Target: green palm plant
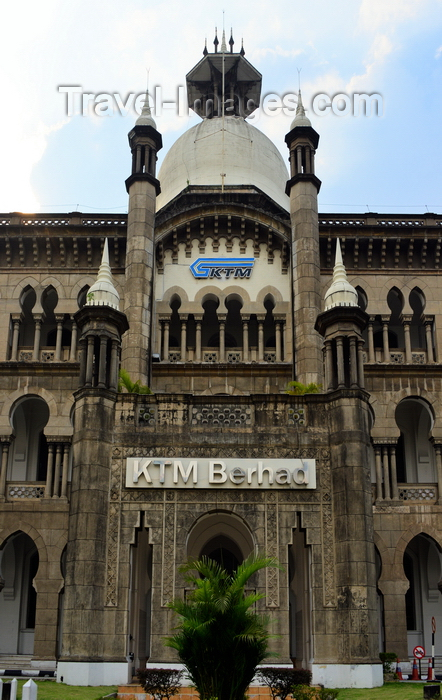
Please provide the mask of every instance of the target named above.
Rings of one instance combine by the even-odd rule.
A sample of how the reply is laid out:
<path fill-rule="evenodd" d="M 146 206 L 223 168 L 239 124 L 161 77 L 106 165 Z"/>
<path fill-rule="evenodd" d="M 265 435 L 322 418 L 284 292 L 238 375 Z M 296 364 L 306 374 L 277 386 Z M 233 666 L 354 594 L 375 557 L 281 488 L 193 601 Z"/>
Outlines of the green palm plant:
<path fill-rule="evenodd" d="M 128 372 L 124 369 L 120 369 L 119 376 L 118 391 L 122 392 L 124 387 L 128 393 L 144 394 L 152 394 L 151 389 L 147 386 L 141 384 L 140 380 L 133 382 Z"/>
<path fill-rule="evenodd" d="M 304 384 L 300 382 L 296 381 L 290 381 L 287 385 L 285 392 L 290 395 L 301 395 L 315 393 L 319 393 L 320 389 L 322 388 L 322 384 L 318 384 L 314 383 Z"/>
<path fill-rule="evenodd" d="M 245 586 L 252 575 L 261 569 L 273 566 L 280 568 L 275 559 L 251 554 L 232 574 L 208 557 L 191 561 L 181 568 L 187 582 L 196 587 L 185 600 L 175 600 L 168 605 L 180 618 L 174 635 L 165 639 L 165 644 L 176 650 L 202 700 L 244 700 L 246 691 L 254 676 L 257 667 L 266 657 L 270 635 L 268 631 L 270 619 L 255 612 L 251 609 L 264 595 L 255 593 L 245 594 Z"/>

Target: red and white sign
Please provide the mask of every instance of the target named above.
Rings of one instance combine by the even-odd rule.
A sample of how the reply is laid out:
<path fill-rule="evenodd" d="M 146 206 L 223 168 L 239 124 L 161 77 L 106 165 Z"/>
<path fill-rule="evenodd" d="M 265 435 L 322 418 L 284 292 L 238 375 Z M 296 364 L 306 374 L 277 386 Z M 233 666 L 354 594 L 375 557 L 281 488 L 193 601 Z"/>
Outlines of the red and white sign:
<path fill-rule="evenodd" d="M 423 646 L 419 645 L 413 649 L 413 654 L 416 659 L 421 659 L 425 657 L 425 649 Z"/>

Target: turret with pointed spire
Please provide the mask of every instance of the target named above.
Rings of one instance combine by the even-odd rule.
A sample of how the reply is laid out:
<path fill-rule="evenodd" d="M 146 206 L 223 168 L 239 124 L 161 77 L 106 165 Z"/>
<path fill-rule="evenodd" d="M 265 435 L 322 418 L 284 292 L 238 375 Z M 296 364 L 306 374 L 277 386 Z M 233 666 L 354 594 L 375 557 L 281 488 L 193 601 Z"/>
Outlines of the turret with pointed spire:
<path fill-rule="evenodd" d="M 154 232 L 156 197 L 160 191 L 160 184 L 156 176 L 157 153 L 162 147 L 162 138 L 156 127 L 150 108 L 147 90 L 142 112 L 128 136 L 132 154 L 132 173 L 126 181 L 126 186 L 129 196 L 126 259 L 125 308 L 130 328 L 124 339 L 122 355 L 124 368 L 136 379 L 145 384 L 150 384 L 152 287 L 154 256 Z"/>
<path fill-rule="evenodd" d="M 314 327 L 315 320 L 321 308 L 318 210 L 317 197 L 321 184 L 314 172 L 314 156 L 319 140 L 319 136 L 306 116 L 301 94 L 299 89 L 297 111 L 289 132 L 285 138 L 290 154 L 290 178 L 286 186 L 286 192 L 290 197 L 290 206 L 292 237 L 292 251 L 294 306 L 294 328 L 295 378 L 303 383 L 322 383 L 322 365 L 321 340 Z"/>

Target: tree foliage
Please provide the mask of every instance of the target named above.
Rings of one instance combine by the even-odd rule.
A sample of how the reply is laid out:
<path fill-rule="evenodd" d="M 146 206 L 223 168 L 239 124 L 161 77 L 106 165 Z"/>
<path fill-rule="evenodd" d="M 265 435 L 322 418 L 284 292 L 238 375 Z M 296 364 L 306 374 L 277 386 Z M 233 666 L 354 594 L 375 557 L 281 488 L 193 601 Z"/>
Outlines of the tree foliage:
<path fill-rule="evenodd" d="M 245 594 L 245 585 L 256 572 L 270 566 L 279 566 L 273 558 L 251 555 L 232 574 L 208 557 L 192 560 L 181 569 L 188 583 L 195 587 L 185 600 L 176 600 L 168 605 L 179 617 L 176 633 L 165 640 L 165 644 L 176 650 L 202 700 L 244 700 L 245 693 L 255 674 L 256 667 L 266 658 L 269 638 L 269 619 L 253 611 L 253 607 L 264 595 L 253 593 Z"/>

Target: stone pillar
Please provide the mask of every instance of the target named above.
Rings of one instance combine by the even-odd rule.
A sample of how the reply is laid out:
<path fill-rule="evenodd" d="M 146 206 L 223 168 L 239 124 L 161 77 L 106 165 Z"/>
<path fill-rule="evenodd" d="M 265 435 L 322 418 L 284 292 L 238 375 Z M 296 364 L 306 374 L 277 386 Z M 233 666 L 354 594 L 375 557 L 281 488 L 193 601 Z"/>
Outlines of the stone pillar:
<path fill-rule="evenodd" d="M 91 335 L 87 337 L 86 373 L 85 378 L 85 386 L 91 387 L 93 383 L 93 369 L 94 347 L 94 336 Z"/>
<path fill-rule="evenodd" d="M 384 580 L 384 572 L 378 582 L 378 588 L 382 592 L 384 605 L 385 637 L 385 648 L 387 652 L 395 652 L 400 659 L 408 659 L 408 651 L 406 618 L 405 595 L 409 587 L 409 583 L 404 574 L 402 564 L 395 566 L 390 580 Z M 390 572 L 386 572 L 387 577 Z"/>
<path fill-rule="evenodd" d="M 242 321 L 243 325 L 243 361 L 248 363 L 249 359 L 249 317 L 243 317 Z"/>
<path fill-rule="evenodd" d="M 389 447 L 384 445 L 382 449 L 383 461 L 384 490 L 384 500 L 391 500 L 390 489 L 390 479 L 389 456 Z"/>
<path fill-rule="evenodd" d="M 263 363 L 264 359 L 264 323 L 265 317 L 261 315 L 257 315 L 258 325 L 258 361 Z"/>
<path fill-rule="evenodd" d="M 373 330 L 373 325 L 375 320 L 375 316 L 370 316 L 368 324 L 368 343 L 369 363 L 375 363 L 376 359 L 375 358 L 374 339 Z"/>
<path fill-rule="evenodd" d="M 364 368 L 363 353 L 364 340 L 360 340 L 357 342 L 358 374 L 358 380 L 360 388 L 365 388 Z"/>
<path fill-rule="evenodd" d="M 383 332 L 383 359 L 384 363 L 390 363 L 390 353 L 388 336 L 389 318 L 388 316 L 381 316 Z"/>
<path fill-rule="evenodd" d="M 98 373 L 98 388 L 106 388 L 107 361 L 107 348 L 108 338 L 105 336 L 101 336 L 100 339 L 99 364 Z"/>
<path fill-rule="evenodd" d="M 433 319 L 430 317 L 425 317 L 424 323 L 425 323 L 426 342 L 427 358 L 427 363 L 432 363 L 434 362 L 432 330 L 433 326 Z"/>
<path fill-rule="evenodd" d="M 391 495 L 393 500 L 399 500 L 399 495 L 397 478 L 396 459 L 396 445 L 389 446 L 390 458 L 390 466 L 391 488 Z"/>
<path fill-rule="evenodd" d="M 357 348 L 356 337 L 350 337 L 349 341 L 350 345 L 350 385 L 353 389 L 358 386 L 358 369 L 357 352 Z"/>
<path fill-rule="evenodd" d="M 281 349 L 282 349 L 281 338 L 281 321 L 277 320 L 275 322 L 275 346 L 276 362 L 281 362 L 282 358 L 282 354 Z"/>
<path fill-rule="evenodd" d="M 75 321 L 71 315 L 72 323 L 71 339 L 70 356 L 70 361 L 74 361 L 73 362 L 77 361 L 77 325 Z"/>
<path fill-rule="evenodd" d="M 45 490 L 45 498 L 51 498 L 52 496 L 53 481 L 54 459 L 54 448 L 55 446 L 53 442 L 48 442 L 48 451 L 47 472 Z"/>
<path fill-rule="evenodd" d="M 383 500 L 382 475 L 381 447 L 378 443 L 374 446 L 375 456 L 376 482 L 376 500 L 379 501 Z"/>
<path fill-rule="evenodd" d="M 54 480 L 52 498 L 58 498 L 60 494 L 60 481 L 61 471 L 62 455 L 63 443 L 57 443 L 56 446 L 55 467 Z"/>
<path fill-rule="evenodd" d="M 8 464 L 9 450 L 11 442 L 11 437 L 1 437 L 0 441 L 2 448 L 1 458 L 0 475 L 0 499 L 3 500 L 6 495 L 6 481 Z"/>
<path fill-rule="evenodd" d="M 407 315 L 403 315 L 402 320 L 404 330 L 405 348 L 405 360 L 407 364 L 411 364 L 412 362 L 411 340 L 410 337 L 410 325 L 412 317 Z"/>
<path fill-rule="evenodd" d="M 63 448 L 63 466 L 62 471 L 61 494 L 61 498 L 66 498 L 67 496 L 68 473 L 69 469 L 69 465 L 70 443 L 64 443 Z"/>
<path fill-rule="evenodd" d="M 326 376 L 326 387 L 328 391 L 334 390 L 333 361 L 333 355 L 332 340 L 325 340 L 325 354 Z"/>
<path fill-rule="evenodd" d="M 341 388 L 345 386 L 344 359 L 343 346 L 343 338 L 339 336 L 336 340 L 337 362 L 337 370 L 338 388 Z"/>
<path fill-rule="evenodd" d="M 182 321 L 181 322 L 181 361 L 185 362 L 187 357 L 187 319 Z"/>
<path fill-rule="evenodd" d="M 20 313 L 21 314 L 13 314 L 11 317 L 13 325 L 12 343 L 11 352 L 11 361 L 17 361 L 19 336 L 20 324 L 24 316 Z"/>
<path fill-rule="evenodd" d="M 202 315 L 194 315 L 196 327 L 195 330 L 195 340 L 196 344 L 195 353 L 195 359 L 197 362 L 201 362 L 202 356 L 201 340 L 202 320 Z"/>
<path fill-rule="evenodd" d="M 55 318 L 57 326 L 56 338 L 55 361 L 60 362 L 62 358 L 61 359 L 62 347 L 62 339 L 63 325 L 64 315 L 56 315 Z"/>
<path fill-rule="evenodd" d="M 35 326 L 34 340 L 33 357 L 33 361 L 35 362 L 39 361 L 40 348 L 41 328 L 43 321 L 43 314 L 34 314 Z"/>
<path fill-rule="evenodd" d="M 434 446 L 436 458 L 436 469 L 437 473 L 438 493 L 438 503 L 442 505 L 442 443 L 434 443 Z"/>
<path fill-rule="evenodd" d="M 226 321 L 225 320 L 225 316 L 219 316 L 219 363 L 225 362 L 225 325 Z"/>
<path fill-rule="evenodd" d="M 167 319 L 163 320 L 163 357 L 164 361 L 168 362 L 169 360 L 169 321 L 170 320 Z"/>
<path fill-rule="evenodd" d="M 110 362 L 109 383 L 109 388 L 114 391 L 117 391 L 118 385 L 119 352 L 120 348 L 118 341 L 116 339 L 112 339 L 111 344 L 111 358 Z"/>

